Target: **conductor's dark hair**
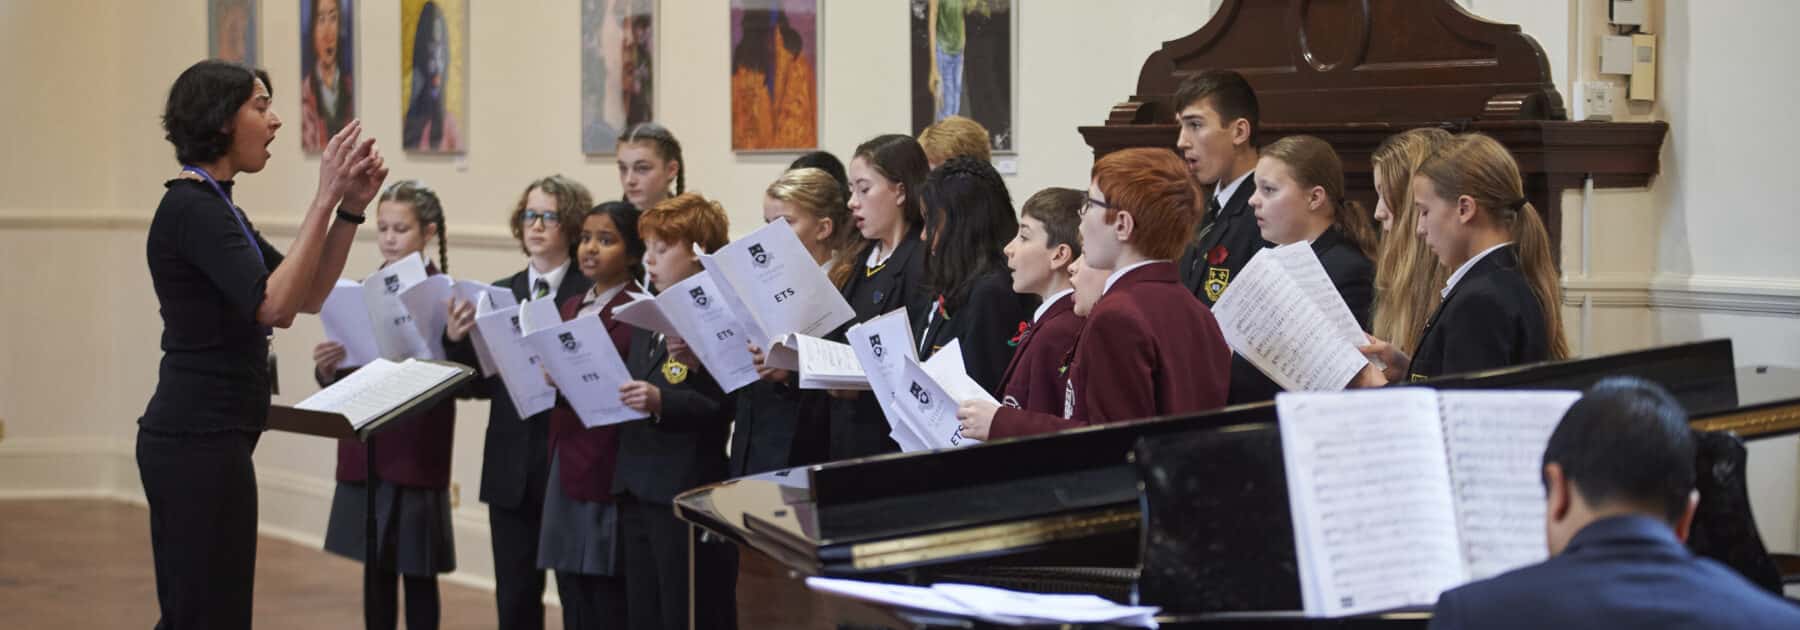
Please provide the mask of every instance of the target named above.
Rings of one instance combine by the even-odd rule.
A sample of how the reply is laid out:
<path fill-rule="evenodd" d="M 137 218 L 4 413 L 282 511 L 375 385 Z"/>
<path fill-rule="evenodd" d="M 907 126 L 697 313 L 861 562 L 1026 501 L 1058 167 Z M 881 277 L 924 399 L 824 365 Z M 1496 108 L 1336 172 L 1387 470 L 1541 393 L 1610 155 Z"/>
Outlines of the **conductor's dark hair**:
<path fill-rule="evenodd" d="M 273 85 L 266 71 L 237 63 L 219 60 L 205 60 L 194 64 L 181 73 L 171 87 L 162 120 L 166 138 L 175 148 L 177 160 L 183 164 L 193 165 L 215 161 L 227 153 L 233 138 L 233 124 L 240 108 L 253 97 L 255 81 L 260 79 L 272 97 Z"/>
<path fill-rule="evenodd" d="M 1689 493 L 1695 488 L 1695 442 L 1685 409 L 1669 392 L 1655 383 L 1636 377 L 1609 377 L 1590 387 L 1565 414 L 1548 441 L 1542 463 L 1558 463 L 1590 507 L 1615 502 L 1655 509 L 1669 523 L 1676 523 L 1685 514 Z"/>
<path fill-rule="evenodd" d="M 1177 88 L 1172 104 L 1176 113 L 1191 106 L 1204 102 L 1220 115 L 1222 125 L 1227 125 L 1239 118 L 1247 120 L 1250 128 L 1250 147 L 1260 146 L 1257 139 L 1260 122 L 1260 111 L 1257 97 L 1254 90 L 1243 76 L 1235 71 L 1214 69 L 1187 77 Z"/>
<path fill-rule="evenodd" d="M 787 170 L 791 171 L 803 168 L 817 168 L 831 176 L 842 188 L 845 200 L 849 198 L 849 187 L 846 167 L 835 155 L 827 151 L 820 150 L 806 153 L 798 157 L 789 165 Z"/>
<path fill-rule="evenodd" d="M 1000 175 L 988 161 L 968 156 L 956 156 L 931 171 L 922 191 L 927 221 L 925 230 L 931 240 L 932 252 L 926 259 L 926 287 L 944 298 L 946 308 L 953 313 L 966 302 L 970 289 L 979 278 L 988 272 L 1007 269 L 1002 247 L 1018 230 L 1018 223 L 1010 195 Z"/>

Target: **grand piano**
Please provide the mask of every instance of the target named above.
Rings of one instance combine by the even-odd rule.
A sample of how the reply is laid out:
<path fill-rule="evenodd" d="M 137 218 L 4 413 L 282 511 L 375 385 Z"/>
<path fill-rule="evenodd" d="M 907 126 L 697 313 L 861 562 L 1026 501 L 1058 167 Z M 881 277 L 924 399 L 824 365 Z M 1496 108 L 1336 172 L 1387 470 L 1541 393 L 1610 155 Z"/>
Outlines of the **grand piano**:
<path fill-rule="evenodd" d="M 1290 521 L 1273 404 L 1259 403 L 1188 416 L 1141 420 L 944 451 L 888 455 L 786 470 L 695 489 L 676 499 L 679 517 L 742 546 L 752 581 L 739 589 L 759 596 L 740 605 L 746 627 L 831 627 L 847 621 L 878 627 L 965 627 L 954 622 L 807 596 L 800 578 L 814 575 L 921 584 L 955 580 L 1030 590 L 1096 592 L 1119 601 L 1164 606 L 1166 627 L 1423 627 L 1425 616 L 1401 614 L 1337 620 L 1302 619 Z M 1690 543 L 1698 552 L 1722 560 L 1762 585 L 1779 590 L 1781 580 L 1755 529 L 1744 487 L 1742 442 L 1800 432 L 1800 369 L 1734 369 L 1730 341 L 1717 340 L 1621 354 L 1439 378 L 1416 385 L 1460 389 L 1581 389 L 1608 375 L 1635 375 L 1662 383 L 1687 407 L 1703 439 L 1702 470 L 1722 477 L 1702 479 L 1703 502 Z"/>
<path fill-rule="evenodd" d="M 939 618 L 813 595 L 800 580 L 807 576 L 845 577 L 915 584 L 958 581 L 1048 592 L 1093 592 L 1121 601 L 1163 606 L 1163 627 L 1372 628 L 1424 627 L 1425 614 L 1395 614 L 1332 620 L 1302 618 L 1273 405 L 1264 402 L 1186 416 L 1142 420 L 945 451 L 881 456 L 775 472 L 694 489 L 675 501 L 680 518 L 741 547 L 739 608 L 742 627 L 981 627 L 970 620 Z M 1259 90 L 1265 143 L 1289 134 L 1312 134 L 1333 143 L 1344 159 L 1350 196 L 1373 205 L 1369 154 L 1387 135 L 1422 126 L 1489 133 L 1508 145 L 1521 164 L 1528 196 L 1559 240 L 1561 191 L 1592 177 L 1596 187 L 1644 186 L 1656 172 L 1666 123 L 1569 122 L 1540 46 L 1517 27 L 1470 16 L 1452 0 L 1224 0 L 1212 20 L 1186 37 L 1165 43 L 1143 62 L 1136 91 L 1113 109 L 1103 124 L 1078 128 L 1097 156 L 1135 145 L 1173 147 L 1177 134 L 1169 98 L 1183 77 L 1213 67 L 1237 69 Z M 1686 405 L 1704 439 L 1701 513 L 1689 544 L 1768 588 L 1780 589 L 1781 576 L 1755 530 L 1744 486 L 1742 441 L 1800 433 L 1800 371 L 1735 369 L 1729 342 L 1720 340 L 1436 379 L 1419 385 L 1444 388 L 1582 388 L 1608 375 L 1633 374 L 1663 383 Z"/>

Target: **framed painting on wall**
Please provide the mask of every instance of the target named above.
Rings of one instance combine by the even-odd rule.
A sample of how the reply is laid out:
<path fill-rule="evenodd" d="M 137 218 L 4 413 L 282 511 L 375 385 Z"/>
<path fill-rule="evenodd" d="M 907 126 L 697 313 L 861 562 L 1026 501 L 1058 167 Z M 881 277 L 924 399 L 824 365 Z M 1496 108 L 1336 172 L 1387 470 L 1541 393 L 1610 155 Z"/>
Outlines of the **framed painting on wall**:
<path fill-rule="evenodd" d="M 401 0 L 400 41 L 400 75 L 402 103 L 402 139 L 405 150 L 430 153 L 457 153 L 466 151 L 468 127 L 468 0 Z"/>
<path fill-rule="evenodd" d="M 731 130 L 733 151 L 804 151 L 818 147 L 818 0 L 730 0 L 731 47 Z"/>
<path fill-rule="evenodd" d="M 356 117 L 354 87 L 354 21 L 353 0 L 300 0 L 300 53 L 302 76 L 300 88 L 301 116 L 301 146 L 307 154 L 321 153 L 328 140 Z"/>
<path fill-rule="evenodd" d="M 209 57 L 259 67 L 258 30 L 258 0 L 208 0 L 208 21 Z"/>
<path fill-rule="evenodd" d="M 581 0 L 581 135 L 583 152 L 589 154 L 610 154 L 615 152 L 617 137 L 633 125 L 654 120 L 654 105 L 656 0 Z"/>
<path fill-rule="evenodd" d="M 911 116 L 914 135 L 932 123 L 952 115 L 973 119 L 989 131 L 994 153 L 1005 153 L 1015 150 L 1014 124 L 1016 0 L 910 0 Z"/>

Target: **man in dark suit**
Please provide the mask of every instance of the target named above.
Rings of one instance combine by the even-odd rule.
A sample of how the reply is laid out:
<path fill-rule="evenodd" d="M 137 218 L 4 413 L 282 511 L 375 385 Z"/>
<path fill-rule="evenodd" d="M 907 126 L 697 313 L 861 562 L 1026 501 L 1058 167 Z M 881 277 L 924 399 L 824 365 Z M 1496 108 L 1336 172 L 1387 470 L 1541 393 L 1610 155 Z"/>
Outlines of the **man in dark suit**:
<path fill-rule="evenodd" d="M 1696 557 L 1683 545 L 1698 501 L 1694 471 L 1695 445 L 1683 407 L 1661 387 L 1634 377 L 1601 380 L 1568 410 L 1547 444 L 1542 471 L 1548 495 L 1547 530 L 1551 560 L 1445 592 L 1437 602 L 1431 627 L 1445 629 L 1516 628 L 1800 628 L 1800 606 L 1758 588 L 1727 567 L 1709 559 Z"/>
<path fill-rule="evenodd" d="M 1213 69 L 1187 78 L 1177 89 L 1174 102 L 1180 130 L 1177 147 L 1187 165 L 1188 172 L 1203 189 L 1202 215 L 1193 240 L 1177 262 L 1182 284 L 1208 307 L 1216 302 L 1230 282 L 1257 251 L 1272 245 L 1263 239 L 1248 202 L 1255 188 L 1253 170 L 1258 160 L 1257 129 L 1260 113 L 1255 93 L 1246 80 L 1234 71 Z"/>

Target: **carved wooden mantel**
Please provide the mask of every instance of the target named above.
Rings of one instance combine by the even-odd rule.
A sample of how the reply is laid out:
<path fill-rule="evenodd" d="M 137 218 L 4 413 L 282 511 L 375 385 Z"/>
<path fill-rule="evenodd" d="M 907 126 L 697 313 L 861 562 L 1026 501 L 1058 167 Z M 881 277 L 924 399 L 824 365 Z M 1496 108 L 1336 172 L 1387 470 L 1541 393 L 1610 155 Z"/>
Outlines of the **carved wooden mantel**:
<path fill-rule="evenodd" d="M 1174 146 L 1178 133 L 1171 98 L 1182 79 L 1207 69 L 1222 68 L 1240 71 L 1257 91 L 1262 124 L 1256 141 L 1262 145 L 1288 135 L 1311 134 L 1332 143 L 1344 161 L 1349 196 L 1372 207 L 1375 198 L 1369 155 L 1388 136 L 1413 127 L 1438 126 L 1454 132 L 1481 131 L 1504 143 L 1519 161 L 1528 197 L 1541 212 L 1560 253 L 1561 191 L 1579 187 L 1590 174 L 1598 187 L 1644 187 L 1657 172 L 1667 123 L 1570 122 L 1540 46 L 1517 26 L 1487 21 L 1466 12 L 1452 0 L 1225 0 L 1213 18 L 1193 34 L 1166 43 L 1144 61 L 1135 95 L 1113 108 L 1104 125 L 1078 128 L 1097 157 L 1125 147 Z"/>

